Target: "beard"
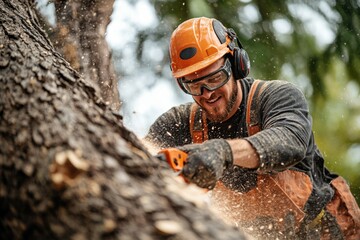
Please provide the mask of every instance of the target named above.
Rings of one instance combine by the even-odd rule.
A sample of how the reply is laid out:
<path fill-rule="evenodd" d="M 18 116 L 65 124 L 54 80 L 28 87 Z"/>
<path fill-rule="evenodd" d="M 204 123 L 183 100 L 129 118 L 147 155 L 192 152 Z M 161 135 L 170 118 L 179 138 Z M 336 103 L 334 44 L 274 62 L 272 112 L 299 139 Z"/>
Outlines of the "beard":
<path fill-rule="evenodd" d="M 205 112 L 208 119 L 213 122 L 222 122 L 229 118 L 229 115 L 235 104 L 238 96 L 238 91 L 237 82 L 235 81 L 232 88 L 232 93 L 225 107 L 225 109 L 224 111 L 220 111 L 223 109 L 215 108 L 210 111 L 204 108 L 202 108 Z M 199 106 L 203 106 L 198 102 L 197 103 Z"/>

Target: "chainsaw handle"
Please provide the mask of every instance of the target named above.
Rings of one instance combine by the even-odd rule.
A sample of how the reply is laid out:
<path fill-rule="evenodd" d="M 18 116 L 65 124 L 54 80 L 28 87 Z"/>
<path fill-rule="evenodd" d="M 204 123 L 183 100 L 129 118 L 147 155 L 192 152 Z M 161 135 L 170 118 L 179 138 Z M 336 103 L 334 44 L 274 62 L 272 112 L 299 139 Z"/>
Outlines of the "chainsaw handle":
<path fill-rule="evenodd" d="M 166 160 L 172 169 L 177 172 L 182 170 L 183 167 L 185 162 L 186 162 L 188 154 L 187 153 L 176 148 L 166 148 L 161 150 L 160 150 L 158 154 L 160 155 L 164 155 Z"/>

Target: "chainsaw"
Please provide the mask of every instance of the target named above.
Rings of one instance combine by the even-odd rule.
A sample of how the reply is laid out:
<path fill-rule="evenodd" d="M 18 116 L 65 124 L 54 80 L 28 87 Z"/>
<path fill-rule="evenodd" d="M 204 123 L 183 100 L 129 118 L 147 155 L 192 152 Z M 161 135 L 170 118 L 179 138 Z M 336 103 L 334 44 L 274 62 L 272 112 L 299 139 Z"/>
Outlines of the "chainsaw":
<path fill-rule="evenodd" d="M 187 153 L 176 148 L 165 148 L 158 152 L 158 154 L 154 157 L 156 157 L 162 161 L 166 161 L 173 170 L 179 174 L 181 174 L 183 166 L 187 159 L 188 154 Z"/>

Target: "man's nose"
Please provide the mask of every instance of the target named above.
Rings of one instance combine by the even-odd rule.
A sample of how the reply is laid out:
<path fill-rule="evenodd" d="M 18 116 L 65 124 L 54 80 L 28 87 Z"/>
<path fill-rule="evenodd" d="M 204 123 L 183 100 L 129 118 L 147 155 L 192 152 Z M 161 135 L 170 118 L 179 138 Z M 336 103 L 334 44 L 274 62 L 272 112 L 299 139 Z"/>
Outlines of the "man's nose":
<path fill-rule="evenodd" d="M 203 86 L 202 89 L 202 93 L 201 97 L 208 99 L 209 99 L 214 91 L 215 90 L 210 90 L 207 88 Z"/>

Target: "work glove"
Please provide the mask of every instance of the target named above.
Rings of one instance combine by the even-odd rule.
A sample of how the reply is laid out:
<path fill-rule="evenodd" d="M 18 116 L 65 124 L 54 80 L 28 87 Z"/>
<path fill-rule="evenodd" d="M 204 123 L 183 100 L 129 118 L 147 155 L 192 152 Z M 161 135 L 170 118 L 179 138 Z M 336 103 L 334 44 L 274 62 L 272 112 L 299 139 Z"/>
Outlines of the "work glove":
<path fill-rule="evenodd" d="M 226 140 L 222 139 L 215 139 L 209 140 L 201 144 L 191 144 L 178 147 L 181 150 L 189 154 L 182 170 L 182 174 L 185 179 L 190 182 L 194 183 L 200 187 L 209 189 L 213 189 L 215 187 L 216 183 L 221 177 L 225 169 L 233 165 L 233 156 L 231 148 L 229 144 Z"/>

